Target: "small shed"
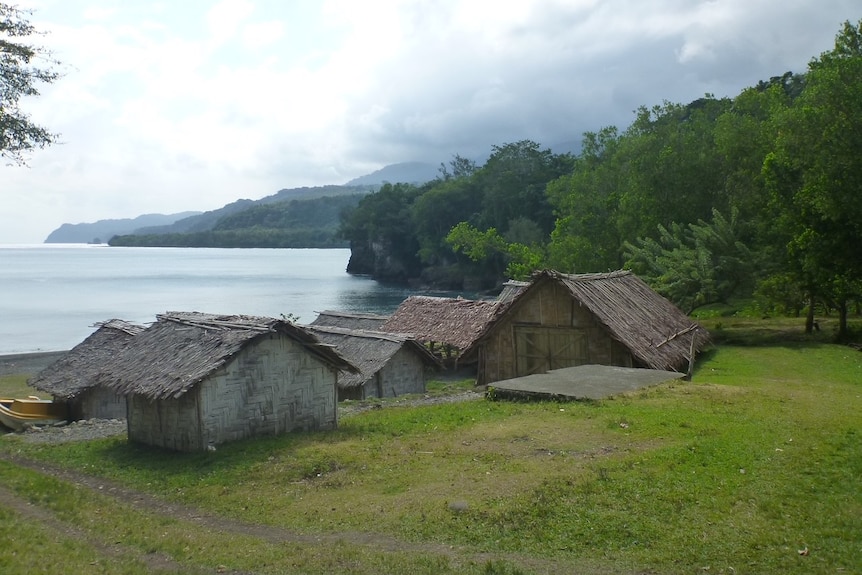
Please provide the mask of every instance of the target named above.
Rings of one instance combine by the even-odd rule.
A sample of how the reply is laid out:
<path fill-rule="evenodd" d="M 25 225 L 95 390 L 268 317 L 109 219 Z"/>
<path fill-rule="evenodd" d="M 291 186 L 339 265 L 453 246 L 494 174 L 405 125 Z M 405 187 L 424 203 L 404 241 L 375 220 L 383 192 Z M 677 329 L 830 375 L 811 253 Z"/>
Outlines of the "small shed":
<path fill-rule="evenodd" d="M 366 313 L 354 313 L 329 310 L 318 312 L 318 316 L 310 325 L 315 326 L 334 327 L 339 328 L 359 330 L 369 330 L 373 331 L 378 330 L 391 316 Z"/>
<path fill-rule="evenodd" d="M 379 329 L 384 332 L 408 334 L 421 342 L 428 344 L 432 352 L 441 353 L 447 359 L 457 359 L 462 351 L 472 346 L 476 340 L 486 329 L 490 321 L 507 305 L 505 302 L 424 296 L 410 296 L 399 306 L 389 319 Z"/>
<path fill-rule="evenodd" d="M 74 420 L 87 419 L 126 419 L 126 402 L 125 397 L 108 388 L 98 385 L 98 379 L 119 353 L 128 346 L 133 338 L 144 330 L 144 326 L 117 319 L 112 319 L 95 324 L 96 330 L 84 340 L 38 373 L 28 381 L 29 385 L 67 404 L 70 416 Z"/>
<path fill-rule="evenodd" d="M 427 371 L 440 368 L 440 363 L 427 348 L 416 340 L 403 335 L 364 330 L 352 330 L 334 327 L 307 326 L 323 343 L 332 346 L 346 359 L 359 369 L 358 373 L 344 375 L 339 380 L 338 400 L 395 397 L 408 394 L 425 392 Z"/>
<path fill-rule="evenodd" d="M 202 450 L 229 441 L 255 436 L 274 435 L 297 430 L 333 429 L 337 424 L 337 379 L 339 371 L 355 372 L 356 368 L 329 346 L 323 344 L 308 330 L 285 320 L 265 317 L 207 314 L 196 312 L 170 312 L 158 316 L 155 323 L 135 337 L 132 343 L 121 352 L 104 378 L 105 384 L 126 397 L 128 405 L 128 437 L 132 441 L 182 451 Z"/>
<path fill-rule="evenodd" d="M 708 343 L 708 333 L 669 301 L 654 291 L 633 273 L 623 270 L 609 273 L 569 275 L 547 270 L 535 273 L 528 286 L 522 288 L 486 326 L 485 330 L 463 354 L 461 361 L 477 361 L 477 385 L 586 364 L 634 367 L 685 372 L 689 359 Z"/>

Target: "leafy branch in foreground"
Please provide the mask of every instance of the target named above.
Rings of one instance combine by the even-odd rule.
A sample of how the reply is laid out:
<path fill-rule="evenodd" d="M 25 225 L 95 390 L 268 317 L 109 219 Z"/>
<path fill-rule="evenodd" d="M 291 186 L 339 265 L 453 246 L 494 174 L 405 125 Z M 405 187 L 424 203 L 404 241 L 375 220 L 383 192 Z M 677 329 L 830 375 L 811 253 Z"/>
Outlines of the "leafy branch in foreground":
<path fill-rule="evenodd" d="M 518 242 L 509 242 L 493 227 L 483 232 L 465 222 L 461 222 L 454 227 L 446 237 L 446 241 L 456 253 L 462 253 L 475 262 L 483 262 L 499 270 L 505 269 L 505 273 L 509 279 L 527 280 L 534 271 L 541 268 L 545 259 L 544 253 L 538 245 L 529 246 Z"/>
<path fill-rule="evenodd" d="M 18 165 L 25 165 L 25 154 L 35 148 L 42 148 L 55 142 L 58 136 L 31 121 L 30 116 L 20 109 L 19 100 L 24 96 L 38 96 L 39 92 L 36 87 L 38 83 L 53 83 L 60 75 L 50 66 L 59 64 L 42 48 L 18 40 L 39 34 L 26 18 L 32 12 L 4 3 L 0 3 L 0 156 Z M 42 60 L 48 64 L 42 67 L 33 64 L 33 60 Z"/>

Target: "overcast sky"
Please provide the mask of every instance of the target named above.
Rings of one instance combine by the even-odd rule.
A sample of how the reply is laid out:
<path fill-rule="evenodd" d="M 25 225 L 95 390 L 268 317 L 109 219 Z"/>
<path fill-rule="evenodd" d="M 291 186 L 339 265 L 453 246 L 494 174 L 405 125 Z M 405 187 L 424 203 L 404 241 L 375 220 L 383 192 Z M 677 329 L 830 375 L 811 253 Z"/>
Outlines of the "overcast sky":
<path fill-rule="evenodd" d="M 30 21 L 47 35 L 35 39 L 61 61 L 62 78 L 23 103 L 33 120 L 60 134 L 61 144 L 32 154 L 27 168 L 0 165 L 0 243 L 40 243 L 59 225 L 159 213 L 214 209 L 240 198 L 258 199 L 284 188 L 342 183 L 392 163 L 407 161 L 446 162 L 455 154 L 484 158 L 492 146 L 531 138 L 544 146 L 579 140 L 583 132 L 609 125 L 628 127 L 638 106 L 688 102 L 709 93 L 722 98 L 786 71 L 804 72 L 810 59 L 831 48 L 843 22 L 862 19 L 860 0 L 459 0 L 306 1 L 290 0 L 14 0 L 10 3 L 36 11 Z"/>

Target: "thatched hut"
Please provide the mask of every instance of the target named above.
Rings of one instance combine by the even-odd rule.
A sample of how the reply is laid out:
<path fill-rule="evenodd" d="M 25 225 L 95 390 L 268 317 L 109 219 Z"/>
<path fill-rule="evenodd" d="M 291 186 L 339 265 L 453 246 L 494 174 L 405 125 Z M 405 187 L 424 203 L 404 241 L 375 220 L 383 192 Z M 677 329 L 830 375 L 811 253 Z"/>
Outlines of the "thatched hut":
<path fill-rule="evenodd" d="M 366 313 L 357 313 L 326 310 L 318 313 L 318 317 L 309 324 L 313 326 L 333 327 L 345 329 L 364 330 L 368 330 L 373 331 L 377 330 L 389 319 L 389 315 L 382 315 Z"/>
<path fill-rule="evenodd" d="M 310 331 L 324 343 L 333 346 L 342 356 L 359 369 L 359 373 L 347 374 L 339 378 L 339 400 L 393 397 L 416 393 L 424 393 L 427 371 L 441 367 L 438 360 L 420 343 L 403 335 L 364 330 L 352 330 L 334 327 L 316 326 L 307 326 Z"/>
<path fill-rule="evenodd" d="M 356 368 L 307 330 L 284 320 L 262 317 L 171 312 L 158 316 L 155 323 L 135 337 L 132 344 L 122 351 L 104 380 L 114 390 L 128 398 L 128 437 L 133 441 L 183 451 L 203 450 L 224 442 L 253 436 L 272 435 L 298 430 L 332 429 L 337 426 L 337 376 L 339 371 L 355 372 Z"/>
<path fill-rule="evenodd" d="M 506 304 L 498 301 L 470 300 L 459 298 L 449 298 L 425 296 L 409 296 L 380 328 L 384 332 L 408 334 L 421 342 L 428 344 L 432 351 L 441 352 L 447 358 L 457 358 L 462 350 L 469 348 L 486 329 L 488 324 Z"/>
<path fill-rule="evenodd" d="M 98 385 L 98 379 L 120 352 L 128 346 L 133 338 L 144 330 L 144 326 L 117 319 L 97 323 L 95 332 L 30 379 L 27 384 L 53 396 L 55 400 L 63 401 L 68 407 L 70 418 L 74 420 L 97 418 L 103 419 L 126 418 L 126 398 L 107 388 Z"/>
<path fill-rule="evenodd" d="M 485 330 L 463 354 L 462 361 L 478 361 L 477 384 L 482 385 L 497 381 L 585 364 L 639 367 L 672 371 L 686 371 L 690 357 L 708 343 L 708 333 L 670 302 L 629 271 L 595 274 L 566 275 L 553 271 L 542 271 L 534 275 L 530 284 L 522 289 L 486 326 Z"/>

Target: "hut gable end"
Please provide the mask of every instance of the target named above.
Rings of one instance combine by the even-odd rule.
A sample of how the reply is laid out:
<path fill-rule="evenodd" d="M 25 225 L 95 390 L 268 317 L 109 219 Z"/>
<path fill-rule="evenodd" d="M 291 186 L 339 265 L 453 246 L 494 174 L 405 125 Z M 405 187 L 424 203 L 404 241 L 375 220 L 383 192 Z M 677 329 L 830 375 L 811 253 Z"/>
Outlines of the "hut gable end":
<path fill-rule="evenodd" d="M 357 330 L 319 326 L 307 326 L 323 342 L 333 346 L 347 359 L 359 368 L 359 373 L 348 374 L 338 379 L 341 398 L 362 399 L 369 396 L 384 397 L 400 395 L 406 393 L 419 393 L 425 391 L 425 378 L 424 373 L 426 368 L 437 369 L 440 365 L 436 358 L 420 343 L 403 335 L 369 330 Z"/>
<path fill-rule="evenodd" d="M 637 365 L 661 370 L 678 371 L 686 367 L 693 349 L 695 354 L 708 343 L 708 333 L 631 272 L 619 271 L 602 274 L 566 274 L 548 270 L 535 273 L 528 286 L 517 285 L 518 292 L 508 298 L 508 305 L 495 315 L 482 334 L 462 355 L 462 362 L 479 361 L 478 382 L 483 384 L 519 376 L 588 363 L 624 366 Z"/>

